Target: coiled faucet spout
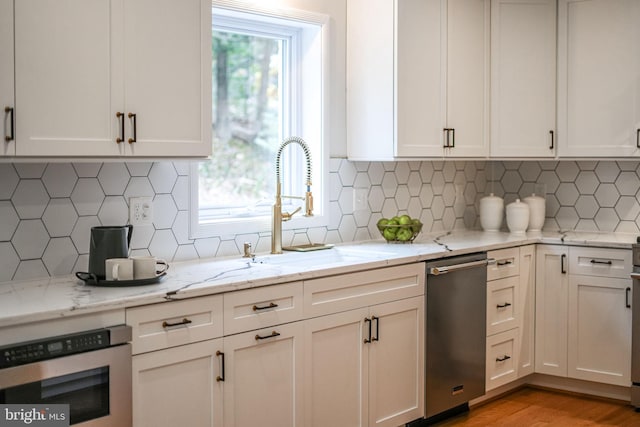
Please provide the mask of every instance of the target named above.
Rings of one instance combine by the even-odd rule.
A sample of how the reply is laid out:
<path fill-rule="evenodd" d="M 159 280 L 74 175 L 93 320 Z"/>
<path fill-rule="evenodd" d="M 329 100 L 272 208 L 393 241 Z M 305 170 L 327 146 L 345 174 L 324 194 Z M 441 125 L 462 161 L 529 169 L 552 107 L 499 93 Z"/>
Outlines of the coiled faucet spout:
<path fill-rule="evenodd" d="M 305 216 L 313 216 L 313 196 L 311 192 L 312 178 L 312 170 L 311 153 L 309 148 L 305 141 L 300 137 L 292 136 L 283 141 L 277 151 L 276 158 L 276 189 L 275 204 L 273 205 L 272 228 L 272 237 L 271 254 L 277 254 L 282 253 L 282 222 L 290 220 L 293 215 L 298 212 L 301 208 L 297 209 L 291 213 L 282 212 L 282 198 L 292 198 L 305 200 Z M 306 164 L 306 191 L 304 197 L 286 196 L 281 196 L 281 160 L 283 151 L 285 147 L 293 143 L 298 144 L 304 152 Z"/>

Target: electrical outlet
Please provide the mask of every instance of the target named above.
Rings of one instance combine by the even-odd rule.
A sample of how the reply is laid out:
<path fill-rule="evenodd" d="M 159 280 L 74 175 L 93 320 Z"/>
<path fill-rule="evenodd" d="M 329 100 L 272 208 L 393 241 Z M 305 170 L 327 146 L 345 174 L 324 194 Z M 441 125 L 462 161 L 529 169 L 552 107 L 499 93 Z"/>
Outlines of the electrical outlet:
<path fill-rule="evenodd" d="M 134 225 L 151 225 L 153 221 L 153 205 L 151 197 L 137 197 L 129 199 L 129 220 L 130 224 Z"/>
<path fill-rule="evenodd" d="M 368 188 L 354 188 L 353 193 L 353 210 L 357 211 L 368 210 Z"/>

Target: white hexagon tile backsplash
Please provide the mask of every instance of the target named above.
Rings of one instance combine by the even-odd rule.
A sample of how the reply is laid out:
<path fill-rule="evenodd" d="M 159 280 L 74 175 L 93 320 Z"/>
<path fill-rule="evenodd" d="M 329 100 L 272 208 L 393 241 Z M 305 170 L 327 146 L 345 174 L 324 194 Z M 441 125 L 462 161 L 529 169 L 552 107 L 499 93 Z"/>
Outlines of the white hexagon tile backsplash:
<path fill-rule="evenodd" d="M 505 204 L 536 192 L 546 192 L 547 206 L 545 229 L 565 229 L 640 232 L 640 162 L 588 161 L 490 161 L 354 162 L 335 158 L 330 160 L 328 189 L 329 201 L 329 226 L 285 231 L 282 239 L 286 244 L 322 241 L 335 243 L 379 238 L 375 225 L 380 217 L 404 213 L 422 219 L 425 232 L 478 227 L 477 208 L 479 199 L 490 192 L 505 197 Z M 251 242 L 256 252 L 267 252 L 270 246 L 270 233 L 245 234 L 197 239 L 189 238 L 189 162 L 161 162 L 57 163 L 38 163 L 0 164 L 0 281 L 66 274 L 87 268 L 90 227 L 97 225 L 118 224 L 127 222 L 129 197 L 152 196 L 154 205 L 154 225 L 137 227 L 131 245 L 133 254 L 149 254 L 171 260 L 185 260 L 203 257 L 239 255 L 244 242 Z M 355 191 L 367 193 L 368 209 L 353 209 Z"/>

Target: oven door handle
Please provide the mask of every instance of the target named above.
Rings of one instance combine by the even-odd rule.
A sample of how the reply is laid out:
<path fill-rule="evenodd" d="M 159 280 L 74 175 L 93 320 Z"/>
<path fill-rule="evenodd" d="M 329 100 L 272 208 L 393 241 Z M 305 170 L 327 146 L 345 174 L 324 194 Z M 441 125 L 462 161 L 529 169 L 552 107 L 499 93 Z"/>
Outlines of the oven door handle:
<path fill-rule="evenodd" d="M 430 275 L 436 276 L 470 268 L 487 266 L 487 265 L 495 263 L 495 259 L 492 258 L 484 260 L 476 261 L 465 263 L 447 266 L 429 267 L 427 274 Z"/>
<path fill-rule="evenodd" d="M 630 276 L 631 279 L 636 280 L 640 280 L 640 273 L 631 273 Z"/>

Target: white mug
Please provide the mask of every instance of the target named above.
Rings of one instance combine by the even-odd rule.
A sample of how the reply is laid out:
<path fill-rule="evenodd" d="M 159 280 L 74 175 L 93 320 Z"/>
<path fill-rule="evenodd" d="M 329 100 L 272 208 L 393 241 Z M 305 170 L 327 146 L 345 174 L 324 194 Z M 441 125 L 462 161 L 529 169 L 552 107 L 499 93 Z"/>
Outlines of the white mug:
<path fill-rule="evenodd" d="M 134 277 L 134 268 L 133 261 L 128 258 L 113 258 L 105 260 L 105 266 L 106 280 L 112 281 L 125 280 L 132 280 Z"/>
<path fill-rule="evenodd" d="M 133 271 L 135 279 L 146 279 L 159 276 L 167 270 L 169 266 L 165 260 L 156 258 L 151 256 L 135 256 L 130 258 L 133 260 Z"/>

